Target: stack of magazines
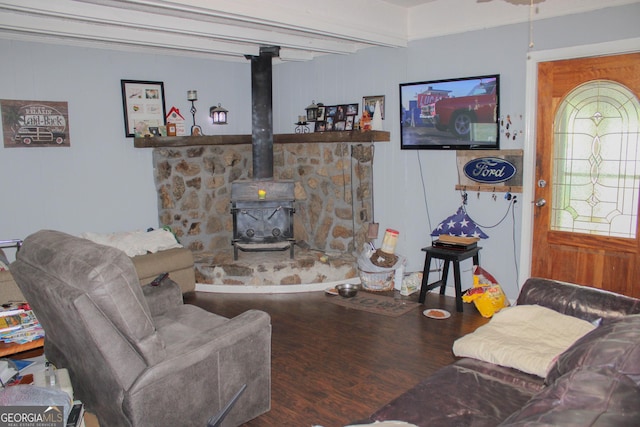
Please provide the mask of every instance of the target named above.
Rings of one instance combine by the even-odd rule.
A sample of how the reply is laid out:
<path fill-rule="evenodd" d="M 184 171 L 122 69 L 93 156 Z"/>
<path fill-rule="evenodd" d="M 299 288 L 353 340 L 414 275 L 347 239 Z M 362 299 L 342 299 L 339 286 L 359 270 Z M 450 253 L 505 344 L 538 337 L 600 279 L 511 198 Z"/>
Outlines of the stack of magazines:
<path fill-rule="evenodd" d="M 28 304 L 24 303 L 17 303 L 13 304 L 4 304 L 0 312 L 0 342 L 22 344 L 44 337 L 44 331 Z"/>

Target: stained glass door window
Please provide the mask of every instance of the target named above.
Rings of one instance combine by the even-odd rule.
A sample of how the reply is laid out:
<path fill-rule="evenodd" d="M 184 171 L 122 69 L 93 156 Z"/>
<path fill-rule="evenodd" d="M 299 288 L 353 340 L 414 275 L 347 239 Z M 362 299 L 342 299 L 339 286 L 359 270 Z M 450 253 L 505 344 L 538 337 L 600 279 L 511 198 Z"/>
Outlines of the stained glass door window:
<path fill-rule="evenodd" d="M 632 91 L 617 82 L 606 80 L 594 80 L 577 87 L 565 96 L 559 107 L 554 120 L 553 197 L 551 215 L 551 230 L 635 239 L 637 231 L 638 200 L 640 189 L 640 103 Z"/>

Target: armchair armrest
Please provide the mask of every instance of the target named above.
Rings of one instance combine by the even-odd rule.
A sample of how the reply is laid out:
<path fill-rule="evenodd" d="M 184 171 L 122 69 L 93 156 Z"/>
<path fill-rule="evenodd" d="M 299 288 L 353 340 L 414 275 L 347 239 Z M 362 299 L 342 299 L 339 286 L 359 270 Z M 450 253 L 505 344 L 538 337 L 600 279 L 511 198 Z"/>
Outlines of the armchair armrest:
<path fill-rule="evenodd" d="M 180 286 L 169 278 L 167 277 L 155 286 L 150 284 L 142 286 L 143 294 L 151 311 L 151 315 L 154 317 L 161 314 L 174 307 L 183 304 L 182 292 Z"/>
<path fill-rule="evenodd" d="M 266 312 L 250 310 L 218 324 L 219 319 L 202 317 L 202 325 L 192 328 L 192 333 L 179 333 L 167 348 L 168 357 L 145 370 L 126 391 L 122 405 L 134 426 L 140 422 L 145 425 L 185 425 L 182 416 L 184 407 L 190 407 L 190 425 L 205 425 L 212 415 L 222 410 L 225 403 L 229 401 L 243 384 L 247 384 L 247 390 L 225 420 L 226 425 L 240 425 L 270 409 L 271 363 L 271 330 L 270 317 Z M 175 334 L 175 324 L 165 325 L 169 334 Z M 193 313 L 198 308 L 187 304 L 183 307 Z M 206 326 L 211 320 L 214 326 L 210 328 Z"/>
<path fill-rule="evenodd" d="M 251 309 L 227 320 L 222 324 L 212 329 L 199 331 L 198 336 L 190 336 L 184 335 L 184 342 L 177 346 L 173 343 L 174 350 L 168 355 L 166 359 L 151 367 L 137 379 L 131 390 L 143 387 L 148 387 L 160 378 L 169 377 L 196 364 L 209 362 L 213 355 L 238 346 L 255 346 L 254 352 L 258 353 L 257 348 L 263 349 L 255 338 L 246 343 L 246 337 L 260 337 L 269 343 L 268 347 L 270 355 L 271 329 L 270 315 L 259 310 Z M 204 375 L 201 371 L 198 375 Z M 214 370 L 212 365 L 210 371 Z"/>

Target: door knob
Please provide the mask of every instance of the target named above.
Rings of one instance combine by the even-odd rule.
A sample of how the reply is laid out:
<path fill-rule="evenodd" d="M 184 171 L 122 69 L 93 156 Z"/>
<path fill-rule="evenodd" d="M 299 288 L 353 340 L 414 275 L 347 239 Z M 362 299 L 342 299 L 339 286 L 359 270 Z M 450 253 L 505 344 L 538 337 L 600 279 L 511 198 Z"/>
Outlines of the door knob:
<path fill-rule="evenodd" d="M 543 198 L 540 198 L 534 202 L 537 207 L 541 207 L 546 205 L 546 200 Z"/>

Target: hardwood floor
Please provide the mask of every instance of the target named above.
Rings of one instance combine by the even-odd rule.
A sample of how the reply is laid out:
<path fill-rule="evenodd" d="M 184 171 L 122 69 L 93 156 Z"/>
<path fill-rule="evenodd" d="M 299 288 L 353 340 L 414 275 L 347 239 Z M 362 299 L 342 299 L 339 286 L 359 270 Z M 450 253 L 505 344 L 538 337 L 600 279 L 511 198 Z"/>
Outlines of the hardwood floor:
<path fill-rule="evenodd" d="M 310 427 L 316 425 L 327 427 L 343 426 L 366 417 L 385 404 L 440 368 L 453 362 L 452 344 L 455 339 L 474 330 L 486 322 L 472 305 L 465 304 L 464 313 L 456 313 L 454 298 L 432 293 L 428 294 L 425 304 L 399 317 L 390 317 L 347 308 L 329 302 L 328 298 L 339 298 L 320 292 L 284 294 L 221 294 L 197 292 L 185 295 L 185 301 L 226 317 L 233 317 L 250 308 L 260 309 L 270 314 L 272 323 L 272 390 L 271 411 L 245 424 L 249 427 L 282 426 Z M 426 308 L 440 308 L 448 310 L 452 314 L 449 319 L 436 320 L 425 317 L 421 312 Z M 405 298 L 396 293 L 395 297 L 417 301 L 417 294 Z"/>

